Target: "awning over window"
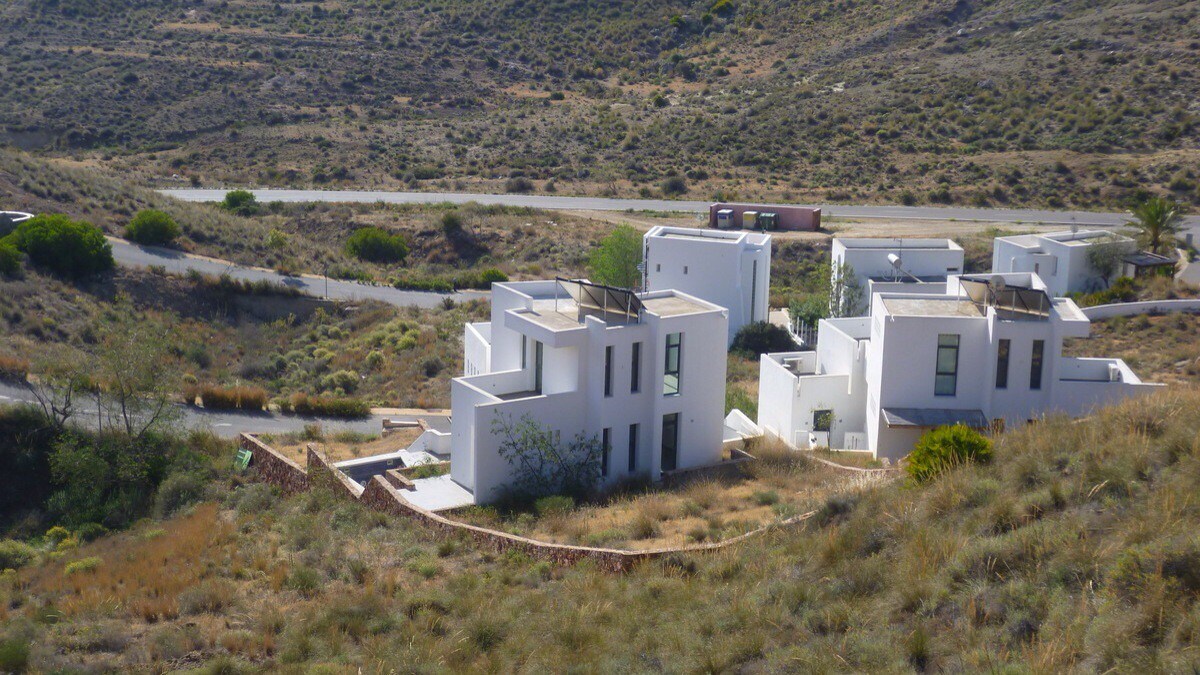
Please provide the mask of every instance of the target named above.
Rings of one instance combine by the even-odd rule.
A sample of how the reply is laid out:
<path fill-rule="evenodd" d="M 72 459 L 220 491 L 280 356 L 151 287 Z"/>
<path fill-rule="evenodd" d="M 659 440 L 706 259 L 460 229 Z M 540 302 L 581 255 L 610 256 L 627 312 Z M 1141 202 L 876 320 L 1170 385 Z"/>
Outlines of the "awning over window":
<path fill-rule="evenodd" d="M 988 422 L 982 411 L 965 409 L 915 408 L 883 408 L 883 413 L 885 422 L 889 428 L 928 428 L 961 424 L 971 427 L 982 428 L 987 426 Z"/>
<path fill-rule="evenodd" d="M 1138 252 L 1129 254 L 1123 257 L 1123 261 L 1138 267 L 1173 266 L 1177 263 L 1173 258 L 1146 251 L 1140 251 Z"/>

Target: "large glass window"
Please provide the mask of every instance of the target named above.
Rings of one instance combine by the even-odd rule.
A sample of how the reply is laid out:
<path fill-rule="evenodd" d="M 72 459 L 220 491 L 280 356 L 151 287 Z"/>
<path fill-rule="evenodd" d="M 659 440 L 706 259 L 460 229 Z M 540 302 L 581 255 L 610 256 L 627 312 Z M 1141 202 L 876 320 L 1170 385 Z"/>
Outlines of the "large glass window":
<path fill-rule="evenodd" d="M 672 471 L 676 469 L 677 465 L 678 436 L 679 432 L 678 423 L 679 417 L 678 413 L 664 415 L 662 426 L 662 440 L 660 466 L 662 471 Z"/>
<path fill-rule="evenodd" d="M 602 433 L 601 475 L 604 477 L 608 476 L 611 451 L 611 428 L 603 428 Z"/>
<path fill-rule="evenodd" d="M 631 384 L 630 389 L 631 393 L 638 393 L 640 390 L 640 370 L 641 352 L 642 342 L 637 342 L 632 345 L 631 367 Z"/>
<path fill-rule="evenodd" d="M 614 347 L 610 345 L 606 347 L 605 353 L 604 392 L 604 397 L 610 397 L 613 395 L 612 384 Z"/>
<path fill-rule="evenodd" d="M 959 344 L 960 336 L 955 334 L 940 334 L 938 338 L 935 380 L 935 396 L 952 396 L 956 394 L 957 371 Z"/>
<path fill-rule="evenodd" d="M 637 452 L 639 428 L 638 424 L 629 424 L 628 451 L 628 458 L 627 469 L 629 473 L 635 472 L 637 460 L 636 456 Z"/>
<path fill-rule="evenodd" d="M 664 368 L 664 380 L 663 391 L 664 395 L 674 395 L 680 392 L 681 341 L 681 333 L 672 333 L 667 335 Z"/>
<path fill-rule="evenodd" d="M 1044 352 L 1044 340 L 1034 340 L 1032 350 L 1030 381 L 1030 390 L 1040 390 L 1042 385 L 1042 379 Z"/>
<path fill-rule="evenodd" d="M 1011 340 L 1007 339 L 1001 339 L 998 344 L 996 374 L 996 389 L 1006 389 L 1008 384 L 1008 376 Z"/>

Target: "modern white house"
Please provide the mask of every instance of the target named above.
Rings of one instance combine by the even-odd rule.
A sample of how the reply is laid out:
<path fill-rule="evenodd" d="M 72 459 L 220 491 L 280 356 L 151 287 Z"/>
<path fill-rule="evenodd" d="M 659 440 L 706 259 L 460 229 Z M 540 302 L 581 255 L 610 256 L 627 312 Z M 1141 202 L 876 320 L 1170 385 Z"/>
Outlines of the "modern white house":
<path fill-rule="evenodd" d="M 1143 383 L 1121 359 L 1062 357 L 1063 339 L 1088 336 L 1091 324 L 1071 299 L 1051 297 L 1044 282 L 1032 273 L 954 276 L 947 281 L 947 293 L 874 293 L 869 316 L 821 320 L 817 350 L 763 355 L 760 362 L 759 427 L 798 449 L 822 447 L 871 452 L 876 458 L 897 460 L 906 455 L 924 432 L 938 426 L 961 423 L 976 427 L 1022 423 L 1055 413 L 1077 415 L 1124 398 L 1154 391 L 1159 385 Z"/>
<path fill-rule="evenodd" d="M 673 289 L 729 309 L 728 344 L 732 342 L 738 330 L 750 323 L 768 320 L 772 236 L 768 234 L 740 231 L 656 226 L 644 235 L 645 290 L 652 291 Z"/>
<path fill-rule="evenodd" d="M 871 298 L 875 293 L 897 291 L 927 293 L 945 293 L 945 282 L 949 276 L 962 274 L 964 270 L 964 249 L 951 239 L 855 238 L 834 238 L 831 250 L 831 270 L 835 278 L 834 289 L 844 287 L 845 283 L 838 283 L 841 270 L 848 268 L 854 273 L 853 281 L 862 291 L 862 303 L 856 308 L 859 313 L 867 312 Z"/>
<path fill-rule="evenodd" d="M 599 439 L 604 446 L 600 482 L 608 485 L 632 476 L 657 480 L 666 472 L 715 464 L 721 461 L 728 324 L 727 309 L 677 290 L 660 290 L 638 293 L 576 280 L 493 283 L 491 321 L 465 326 L 465 376 L 452 380 L 451 480 L 472 493 L 475 503 L 488 503 L 502 497 L 515 478 L 516 469 L 498 453 L 502 439 L 493 434 L 493 419 L 519 420 L 527 415 L 565 440 L 580 434 Z"/>
<path fill-rule="evenodd" d="M 995 238 L 991 271 L 998 273 L 1023 272 L 1036 274 L 1043 279 L 1050 294 L 1057 297 L 1076 292 L 1090 293 L 1104 289 L 1114 277 L 1123 272 L 1123 258 L 1137 254 L 1138 248 L 1134 239 L 1106 230 L 1080 230 L 1038 234 L 1026 234 Z M 1097 269 L 1093 259 L 1103 246 L 1116 255 L 1114 268 L 1107 274 Z"/>

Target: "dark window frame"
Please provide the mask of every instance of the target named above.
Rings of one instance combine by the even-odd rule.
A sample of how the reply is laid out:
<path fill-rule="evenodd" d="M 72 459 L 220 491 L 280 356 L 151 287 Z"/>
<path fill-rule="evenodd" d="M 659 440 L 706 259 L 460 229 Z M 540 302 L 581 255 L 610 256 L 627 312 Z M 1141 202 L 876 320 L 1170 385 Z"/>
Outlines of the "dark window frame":
<path fill-rule="evenodd" d="M 628 456 L 627 469 L 630 474 L 636 471 L 637 460 L 636 456 L 638 443 L 639 425 L 635 423 L 629 425 L 628 452 Z"/>
<path fill-rule="evenodd" d="M 935 383 L 934 392 L 935 396 L 956 397 L 959 354 L 961 339 L 958 334 L 938 334 L 937 353 L 935 363 Z M 953 355 L 953 364 L 951 369 L 945 371 L 942 366 L 942 360 L 943 350 L 952 351 Z M 948 388 L 943 386 L 946 382 L 950 383 Z M 953 343 L 949 344 L 952 337 Z"/>
<path fill-rule="evenodd" d="M 632 344 L 631 365 L 631 378 L 630 393 L 635 394 L 641 391 L 640 383 L 641 375 L 641 362 L 642 342 L 636 342 Z"/>
<path fill-rule="evenodd" d="M 613 371 L 614 345 L 609 345 L 605 347 L 604 397 L 613 397 Z"/>
<path fill-rule="evenodd" d="M 662 419 L 662 443 L 660 449 L 660 471 L 674 471 L 678 465 L 679 423 L 679 413 L 670 413 L 664 415 Z M 669 426 L 672 433 L 667 432 Z"/>
<path fill-rule="evenodd" d="M 1040 390 L 1042 386 L 1044 363 L 1045 340 L 1033 340 L 1031 355 L 1030 384 L 1030 390 Z"/>
<path fill-rule="evenodd" d="M 602 446 L 601 460 L 601 464 L 600 468 L 602 477 L 607 477 L 609 470 L 609 461 L 611 453 L 611 428 L 604 428 L 602 431 L 602 438 L 601 442 Z"/>
<path fill-rule="evenodd" d="M 667 334 L 664 356 L 663 383 L 663 396 L 670 396 L 679 395 L 681 390 L 682 342 L 682 332 Z M 677 341 L 672 343 L 672 337 Z M 674 360 L 674 367 L 672 368 L 672 360 Z M 674 359 L 671 358 L 674 351 Z M 673 377 L 673 384 L 670 383 Z"/>
<path fill-rule="evenodd" d="M 1011 351 L 1011 339 L 999 339 L 997 350 L 996 381 L 995 388 L 999 390 L 1007 390 Z"/>

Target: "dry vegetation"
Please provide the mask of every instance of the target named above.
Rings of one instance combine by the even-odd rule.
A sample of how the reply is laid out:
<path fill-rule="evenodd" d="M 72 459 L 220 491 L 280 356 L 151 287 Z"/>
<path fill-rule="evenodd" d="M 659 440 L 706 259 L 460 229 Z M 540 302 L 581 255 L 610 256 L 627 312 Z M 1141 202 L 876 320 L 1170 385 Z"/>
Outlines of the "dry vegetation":
<path fill-rule="evenodd" d="M 851 671 L 1187 671 L 1197 666 L 1195 618 L 1200 607 L 1197 481 L 1200 470 L 1200 394 L 1168 392 L 1110 410 L 1080 423 L 1056 419 L 1000 435 L 993 466 L 961 468 L 922 487 L 898 481 L 824 499 L 813 519 L 711 555 L 684 556 L 640 566 L 628 575 L 604 574 L 587 565 L 561 569 L 517 555 L 495 555 L 461 540 L 436 538 L 412 523 L 369 512 L 320 492 L 284 499 L 263 486 L 225 479 L 226 498 L 162 523 L 147 522 L 131 530 L 51 556 L 0 580 L 0 642 L 33 670 L 171 670 L 203 666 L 223 670 L 385 670 L 403 663 L 443 671 L 542 671 L 582 663 L 598 670 L 763 671 L 844 669 Z"/>
<path fill-rule="evenodd" d="M 475 524 L 503 529 L 526 537 L 579 545 L 643 550 L 719 541 L 817 509 L 835 494 L 851 495 L 890 477 L 882 474 L 868 475 L 845 472 L 809 460 L 777 443 L 753 443 L 746 449 L 759 459 L 747 466 L 743 475 L 720 479 L 701 479 L 670 490 L 644 486 L 631 486 L 597 502 L 566 510 L 552 501 L 527 510 L 507 511 L 486 507 L 471 507 L 459 516 Z"/>
<path fill-rule="evenodd" d="M 23 36 L 0 46 L 0 76 L 17 85 L 0 92 L 0 140 L 166 184 L 412 187 L 420 189 L 528 190 L 599 194 L 683 194 L 915 203 L 1117 206 L 1143 188 L 1197 200 L 1195 99 L 1200 48 L 1195 4 L 1170 0 L 1135 2 L 1072 0 L 1034 7 L 1020 0 L 913 0 L 892 4 L 744 0 L 739 2 L 583 2 L 479 4 L 462 0 L 294 3 L 252 0 L 221 4 L 150 0 L 132 5 L 114 0 L 16 0 L 0 16 L 0 33 Z"/>
<path fill-rule="evenodd" d="M 0 295 L 0 357 L 35 362 L 53 349 L 83 350 L 93 343 L 99 328 L 117 318 L 114 312 L 130 312 L 167 335 L 174 365 L 169 376 L 180 381 L 180 398 L 197 394 L 207 385 L 261 387 L 271 397 L 287 402 L 293 393 L 319 394 L 327 397 L 356 396 L 377 405 L 397 407 L 446 408 L 449 403 L 449 378 L 461 372 L 461 324 L 487 317 L 487 304 L 481 301 L 434 309 L 400 308 L 374 303 L 328 303 L 301 297 L 261 295 L 248 296 L 187 278 L 119 270 L 108 277 L 72 285 L 32 272 L 23 279 L 2 282 L 5 292 Z"/>
<path fill-rule="evenodd" d="M 1064 353 L 1071 356 L 1106 357 L 1119 357 L 1125 360 L 1143 381 L 1179 385 L 1200 383 L 1200 316 L 1189 313 L 1173 313 L 1161 315 L 1141 315 L 1130 317 L 1117 317 L 1092 323 L 1092 335 L 1088 338 L 1069 341 L 1064 348 Z"/>

